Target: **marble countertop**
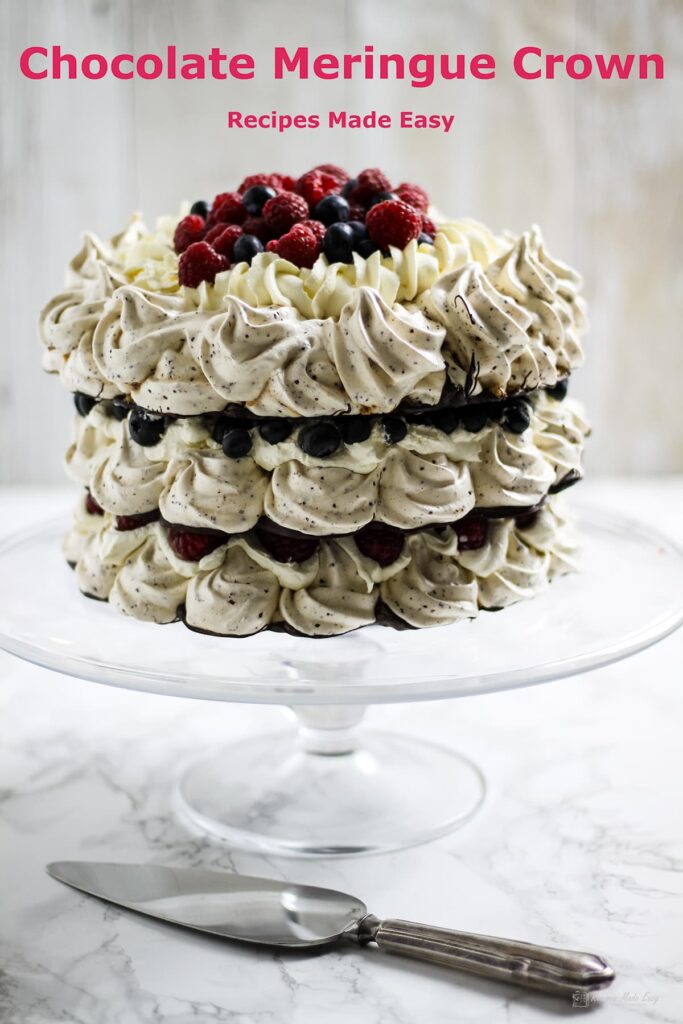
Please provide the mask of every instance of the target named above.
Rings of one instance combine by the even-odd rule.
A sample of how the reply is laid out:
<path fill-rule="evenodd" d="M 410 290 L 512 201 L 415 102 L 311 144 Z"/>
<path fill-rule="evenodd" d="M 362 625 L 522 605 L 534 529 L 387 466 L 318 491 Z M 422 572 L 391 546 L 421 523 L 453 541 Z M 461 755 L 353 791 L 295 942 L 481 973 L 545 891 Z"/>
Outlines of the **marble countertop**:
<path fill-rule="evenodd" d="M 480 762 L 489 784 L 487 803 L 471 823 L 448 838 L 408 851 L 377 857 L 322 861 L 280 860 L 235 853 L 190 835 L 169 814 L 169 779 L 178 760 L 198 748 L 285 722 L 278 708 L 219 705 L 114 690 L 55 675 L 0 653 L 0 1020 L 5 1024 L 197 1024 L 439 1024 L 448 1020 L 522 1024 L 590 1013 L 603 1024 L 632 1021 L 680 1022 L 683 1018 L 683 819 L 680 790 L 683 767 L 681 736 L 683 631 L 629 661 L 583 676 L 530 689 L 458 701 L 373 709 L 369 722 L 450 743 Z M 586 1008 L 350 946 L 324 953 L 280 953 L 239 947 L 122 912 L 64 888 L 44 874 L 45 862 L 63 858 L 106 859 L 209 866 L 338 887 L 364 898 L 374 913 L 604 953 L 619 971 L 616 983 Z M 683 480 L 614 480 L 584 484 L 583 499 L 646 519 L 683 541 Z M 67 490 L 25 489 L 0 490 L 0 532 L 57 513 L 70 503 Z"/>

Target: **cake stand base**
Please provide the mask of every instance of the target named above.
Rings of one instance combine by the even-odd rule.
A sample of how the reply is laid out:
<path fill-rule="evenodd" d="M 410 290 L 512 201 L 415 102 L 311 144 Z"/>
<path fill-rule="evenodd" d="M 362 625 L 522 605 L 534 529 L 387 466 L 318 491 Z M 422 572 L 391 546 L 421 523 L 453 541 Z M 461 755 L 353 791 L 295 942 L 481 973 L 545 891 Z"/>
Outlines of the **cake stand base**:
<path fill-rule="evenodd" d="M 370 731 L 356 732 L 363 708 L 296 709 L 301 727 L 297 738 L 290 733 L 270 734 L 244 740 L 191 764 L 181 777 L 175 794 L 178 816 L 195 830 L 243 849 L 274 855 L 305 856 L 344 856 L 382 852 L 416 845 L 450 832 L 471 817 L 484 799 L 485 786 L 482 774 L 468 759 L 446 748 L 406 736 Z"/>

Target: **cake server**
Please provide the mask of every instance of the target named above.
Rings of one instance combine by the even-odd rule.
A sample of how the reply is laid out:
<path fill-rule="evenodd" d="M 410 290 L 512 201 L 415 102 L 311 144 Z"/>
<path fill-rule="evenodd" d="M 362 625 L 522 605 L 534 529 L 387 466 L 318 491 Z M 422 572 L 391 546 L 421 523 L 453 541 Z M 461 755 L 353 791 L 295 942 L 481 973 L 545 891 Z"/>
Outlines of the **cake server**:
<path fill-rule="evenodd" d="M 166 922 L 225 938 L 259 944 L 295 948 L 330 945 L 340 940 L 350 940 L 362 946 L 372 942 L 385 951 L 558 995 L 594 991 L 610 985 L 616 974 L 603 958 L 594 954 L 549 948 L 516 941 L 443 929 L 401 920 L 380 920 L 367 912 L 365 904 L 357 898 L 335 890 L 203 869 L 80 861 L 58 861 L 46 866 L 52 877 L 86 893 Z"/>

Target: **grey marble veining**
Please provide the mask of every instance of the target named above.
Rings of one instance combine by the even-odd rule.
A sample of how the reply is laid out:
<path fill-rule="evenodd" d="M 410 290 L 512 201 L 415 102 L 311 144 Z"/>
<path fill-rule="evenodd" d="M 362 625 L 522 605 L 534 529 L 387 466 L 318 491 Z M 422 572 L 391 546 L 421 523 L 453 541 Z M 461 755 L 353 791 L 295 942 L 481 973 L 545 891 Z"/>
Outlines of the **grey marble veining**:
<path fill-rule="evenodd" d="M 265 858 L 227 850 L 192 835 L 169 814 L 169 797 L 178 767 L 192 752 L 256 731 L 289 726 L 279 709 L 209 704 L 117 691 L 51 674 L 0 655 L 0 1020 L 5 1024 L 204 1024 L 419 1024 L 452 1020 L 528 1024 L 590 1013 L 600 1022 L 679 1022 L 683 1017 L 683 824 L 680 807 L 683 636 L 678 635 L 630 661 L 586 676 L 524 691 L 440 704 L 375 709 L 368 722 L 450 743 L 480 762 L 489 783 L 488 801 L 473 822 L 444 840 L 398 854 L 354 860 L 308 861 Z M 620 977 L 589 1010 L 353 947 L 320 952 L 282 953 L 243 947 L 174 928 L 109 907 L 61 886 L 45 875 L 44 864 L 54 858 L 89 858 L 197 865 L 282 877 L 342 888 L 363 898 L 375 913 L 602 952 L 616 965 Z M 629 500 L 633 512 L 660 502 L 667 486 L 611 487 L 592 489 L 605 504 Z M 1 529 L 13 518 L 45 515 L 43 499 L 3 495 Z M 672 528 L 683 485 L 668 490 Z"/>

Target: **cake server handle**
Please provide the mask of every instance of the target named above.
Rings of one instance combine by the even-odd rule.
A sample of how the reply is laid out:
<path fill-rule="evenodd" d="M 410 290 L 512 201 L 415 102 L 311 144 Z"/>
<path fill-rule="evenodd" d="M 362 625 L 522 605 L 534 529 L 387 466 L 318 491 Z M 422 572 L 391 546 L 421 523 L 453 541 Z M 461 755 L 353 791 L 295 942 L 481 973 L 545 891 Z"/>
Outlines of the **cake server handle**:
<path fill-rule="evenodd" d="M 610 985 L 615 976 L 614 969 L 601 957 L 594 954 L 552 948 L 500 938 L 438 928 L 401 920 L 381 920 L 369 914 L 358 926 L 354 939 L 362 945 L 373 942 L 384 951 L 519 985 L 523 987 L 558 995 L 592 992 Z"/>

